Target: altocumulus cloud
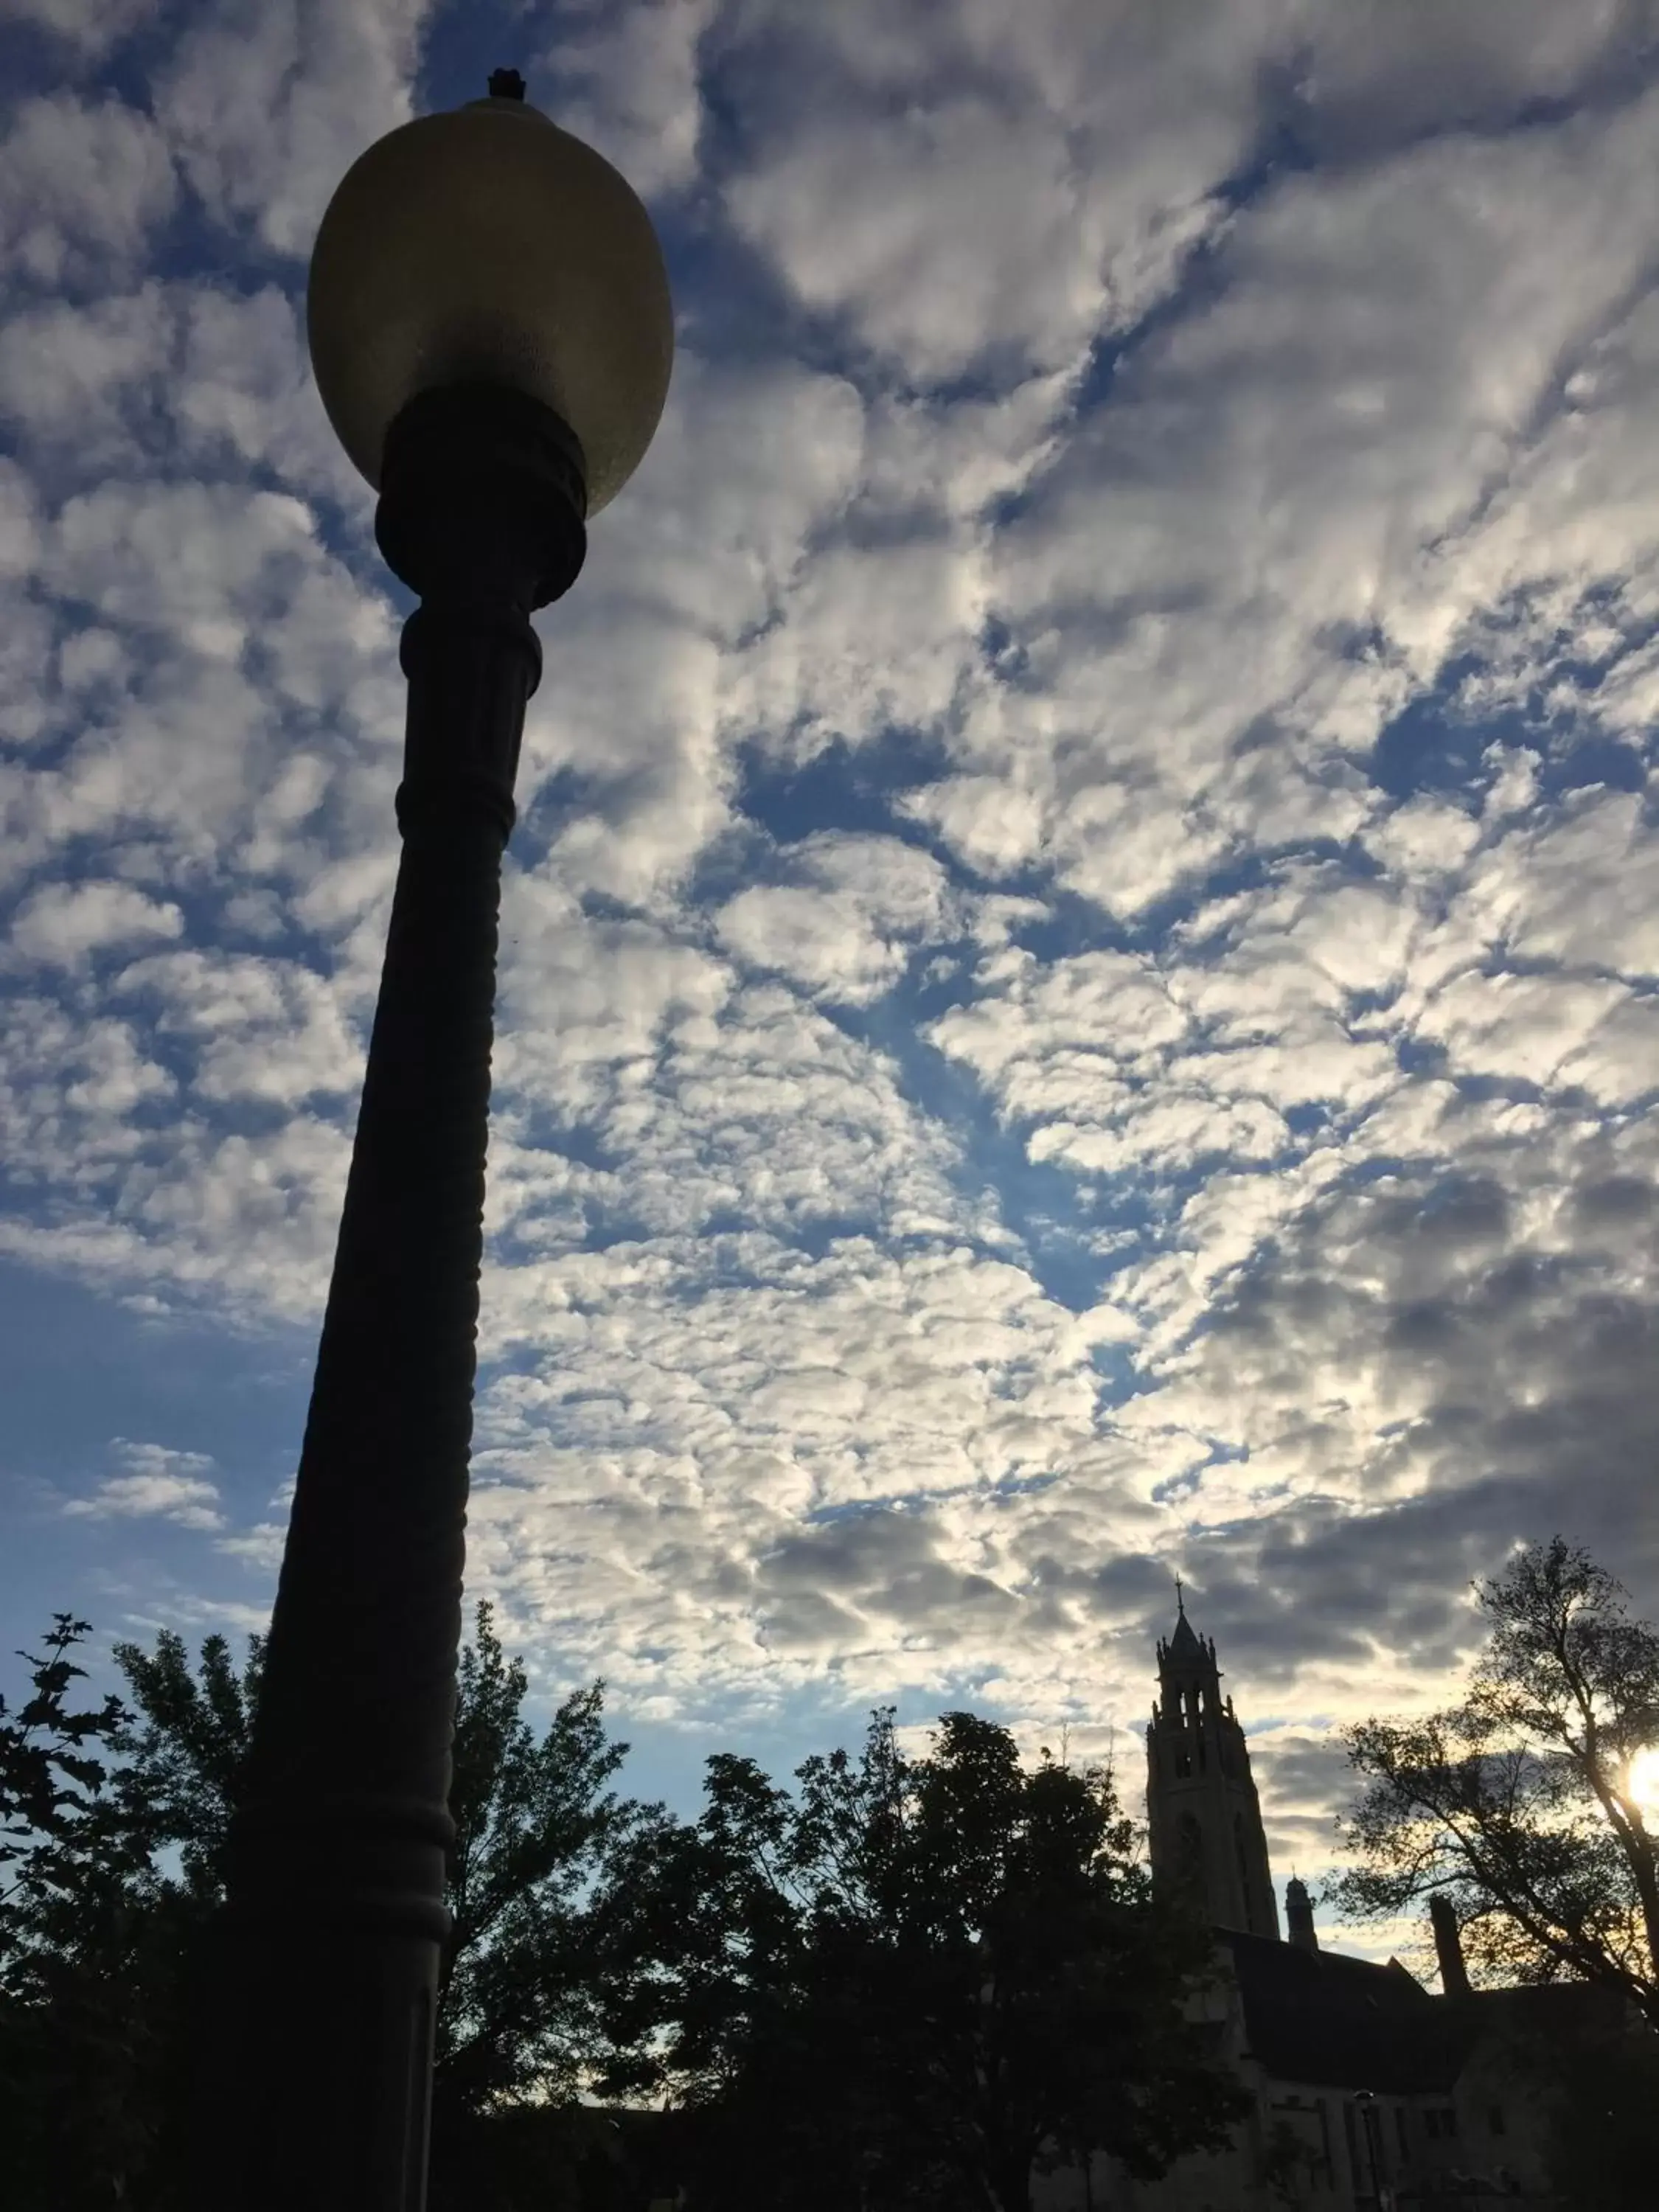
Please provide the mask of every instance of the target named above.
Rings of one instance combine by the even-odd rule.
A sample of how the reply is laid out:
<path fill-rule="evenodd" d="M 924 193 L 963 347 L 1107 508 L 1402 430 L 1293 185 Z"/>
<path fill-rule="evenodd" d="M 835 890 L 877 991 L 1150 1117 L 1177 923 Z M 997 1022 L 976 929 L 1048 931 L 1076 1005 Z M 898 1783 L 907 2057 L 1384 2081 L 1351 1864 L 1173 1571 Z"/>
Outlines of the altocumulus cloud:
<path fill-rule="evenodd" d="M 103 1479 L 88 1495 L 68 1498 L 62 1508 L 66 1516 L 88 1518 L 158 1516 L 190 1528 L 213 1529 L 221 1527 L 217 1487 L 207 1476 L 214 1462 L 206 1455 L 114 1438 L 111 1451 L 127 1471 Z"/>
<path fill-rule="evenodd" d="M 462 10 L 408 0 L 100 6 L 30 0 L 0 29 L 0 726 L 4 1300 L 75 1295 L 103 1435 L 151 1433 L 92 1478 L 43 1407 L 13 1452 L 38 1562 L 107 1620 L 258 1617 L 326 1270 L 394 863 L 398 614 L 303 361 L 303 261 L 327 192 L 363 143 L 415 111 L 460 100 L 512 49 L 542 104 L 587 134 L 649 194 L 675 270 L 682 349 L 661 438 L 546 631 L 507 900 L 471 1563 L 550 1686 L 603 1669 L 623 1717 L 710 1733 L 895 1696 L 911 1717 L 968 1700 L 1102 1747 L 1145 1710 L 1149 1640 L 1178 1565 L 1261 1739 L 1279 1843 L 1316 1871 L 1340 1779 L 1327 1731 L 1359 1707 L 1432 1701 L 1471 1648 L 1468 1579 L 1561 1526 L 1659 1603 L 1654 1255 L 1659 883 L 1651 727 L 1659 696 L 1659 305 L 1647 184 L 1659 154 L 1659 47 L 1647 5 L 1356 0 L 964 0 L 933 9 L 710 0 Z M 136 1410 L 118 1378 L 135 1329 L 168 1389 Z"/>

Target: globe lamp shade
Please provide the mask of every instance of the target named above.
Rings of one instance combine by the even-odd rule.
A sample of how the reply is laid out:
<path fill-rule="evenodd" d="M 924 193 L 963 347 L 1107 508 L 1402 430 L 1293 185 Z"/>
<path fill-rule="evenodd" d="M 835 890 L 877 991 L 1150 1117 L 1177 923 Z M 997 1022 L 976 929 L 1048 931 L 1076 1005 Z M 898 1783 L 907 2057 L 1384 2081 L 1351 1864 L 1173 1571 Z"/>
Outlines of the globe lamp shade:
<path fill-rule="evenodd" d="M 611 501 L 638 465 L 657 427 L 666 396 L 673 352 L 672 311 L 662 254 L 646 210 L 623 178 L 593 150 L 518 99 L 494 97 L 403 125 L 372 145 L 345 174 L 325 212 L 313 254 L 307 301 L 313 374 L 327 414 L 353 464 L 379 489 L 386 432 L 405 404 L 442 386 L 489 385 L 516 389 L 556 410 L 582 447 L 589 515 Z"/>

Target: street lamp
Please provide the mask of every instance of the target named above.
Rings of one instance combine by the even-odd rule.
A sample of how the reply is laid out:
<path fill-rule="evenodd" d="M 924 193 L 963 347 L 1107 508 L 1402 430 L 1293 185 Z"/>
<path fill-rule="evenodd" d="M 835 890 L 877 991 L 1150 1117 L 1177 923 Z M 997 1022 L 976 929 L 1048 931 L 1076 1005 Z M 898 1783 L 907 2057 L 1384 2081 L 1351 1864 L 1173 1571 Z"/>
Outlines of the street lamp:
<path fill-rule="evenodd" d="M 1377 2212 L 1395 2212 L 1395 2192 L 1383 2182 L 1382 2153 L 1379 2130 L 1379 2118 L 1375 2093 L 1369 2090 L 1357 2091 L 1354 2100 L 1359 2109 L 1365 2142 L 1370 2187 L 1366 2201 L 1377 2208 Z"/>
<path fill-rule="evenodd" d="M 583 561 L 586 516 L 611 500 L 640 461 L 659 419 L 672 359 L 672 311 L 661 255 L 644 208 L 614 168 L 524 102 L 522 80 L 498 70 L 485 100 L 393 130 L 353 165 L 324 215 L 310 273 L 311 356 L 325 407 L 350 458 L 380 493 L 375 535 L 389 565 L 422 600 L 402 633 L 408 704 L 404 779 L 396 800 L 403 847 L 357 1130 L 242 1802 L 230 1833 L 226 1900 L 208 1962 L 195 2124 L 198 2212 L 420 2212 L 425 2195 L 433 2027 L 448 1918 L 443 1899 L 478 1292 L 500 874 L 525 711 L 542 659 L 529 614 L 567 590 Z"/>

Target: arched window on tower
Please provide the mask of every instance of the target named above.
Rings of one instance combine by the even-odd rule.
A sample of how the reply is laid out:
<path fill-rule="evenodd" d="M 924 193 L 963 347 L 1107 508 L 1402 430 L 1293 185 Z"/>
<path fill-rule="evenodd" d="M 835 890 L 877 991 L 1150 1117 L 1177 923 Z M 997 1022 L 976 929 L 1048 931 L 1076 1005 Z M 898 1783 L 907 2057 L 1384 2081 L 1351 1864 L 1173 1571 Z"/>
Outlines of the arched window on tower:
<path fill-rule="evenodd" d="M 1175 1692 L 1172 1711 L 1176 1729 L 1174 1741 L 1175 1768 L 1177 1778 L 1189 1778 L 1193 1772 L 1192 1745 L 1194 1738 L 1194 1720 L 1190 1691 L 1181 1689 Z"/>

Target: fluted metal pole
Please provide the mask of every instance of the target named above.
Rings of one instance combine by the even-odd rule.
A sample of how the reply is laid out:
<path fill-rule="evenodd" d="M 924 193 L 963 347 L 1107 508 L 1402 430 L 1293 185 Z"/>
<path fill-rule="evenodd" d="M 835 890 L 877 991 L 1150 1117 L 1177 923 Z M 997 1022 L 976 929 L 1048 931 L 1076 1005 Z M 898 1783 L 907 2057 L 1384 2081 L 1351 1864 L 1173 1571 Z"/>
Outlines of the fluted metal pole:
<path fill-rule="evenodd" d="M 568 587 L 582 562 L 584 500 L 580 449 L 556 416 L 514 393 L 464 387 L 425 394 L 398 416 L 387 439 L 376 535 L 391 566 L 422 598 L 403 635 L 409 694 L 404 773 L 397 805 L 404 846 L 341 1228 L 244 1793 L 231 1836 L 226 1905 L 216 1927 L 198 2069 L 196 2212 L 422 2212 L 425 2191 L 434 2024 L 441 1956 L 450 1930 L 444 1888 L 471 1415 L 501 854 L 514 820 L 513 791 L 525 709 L 541 665 L 529 612 Z"/>

